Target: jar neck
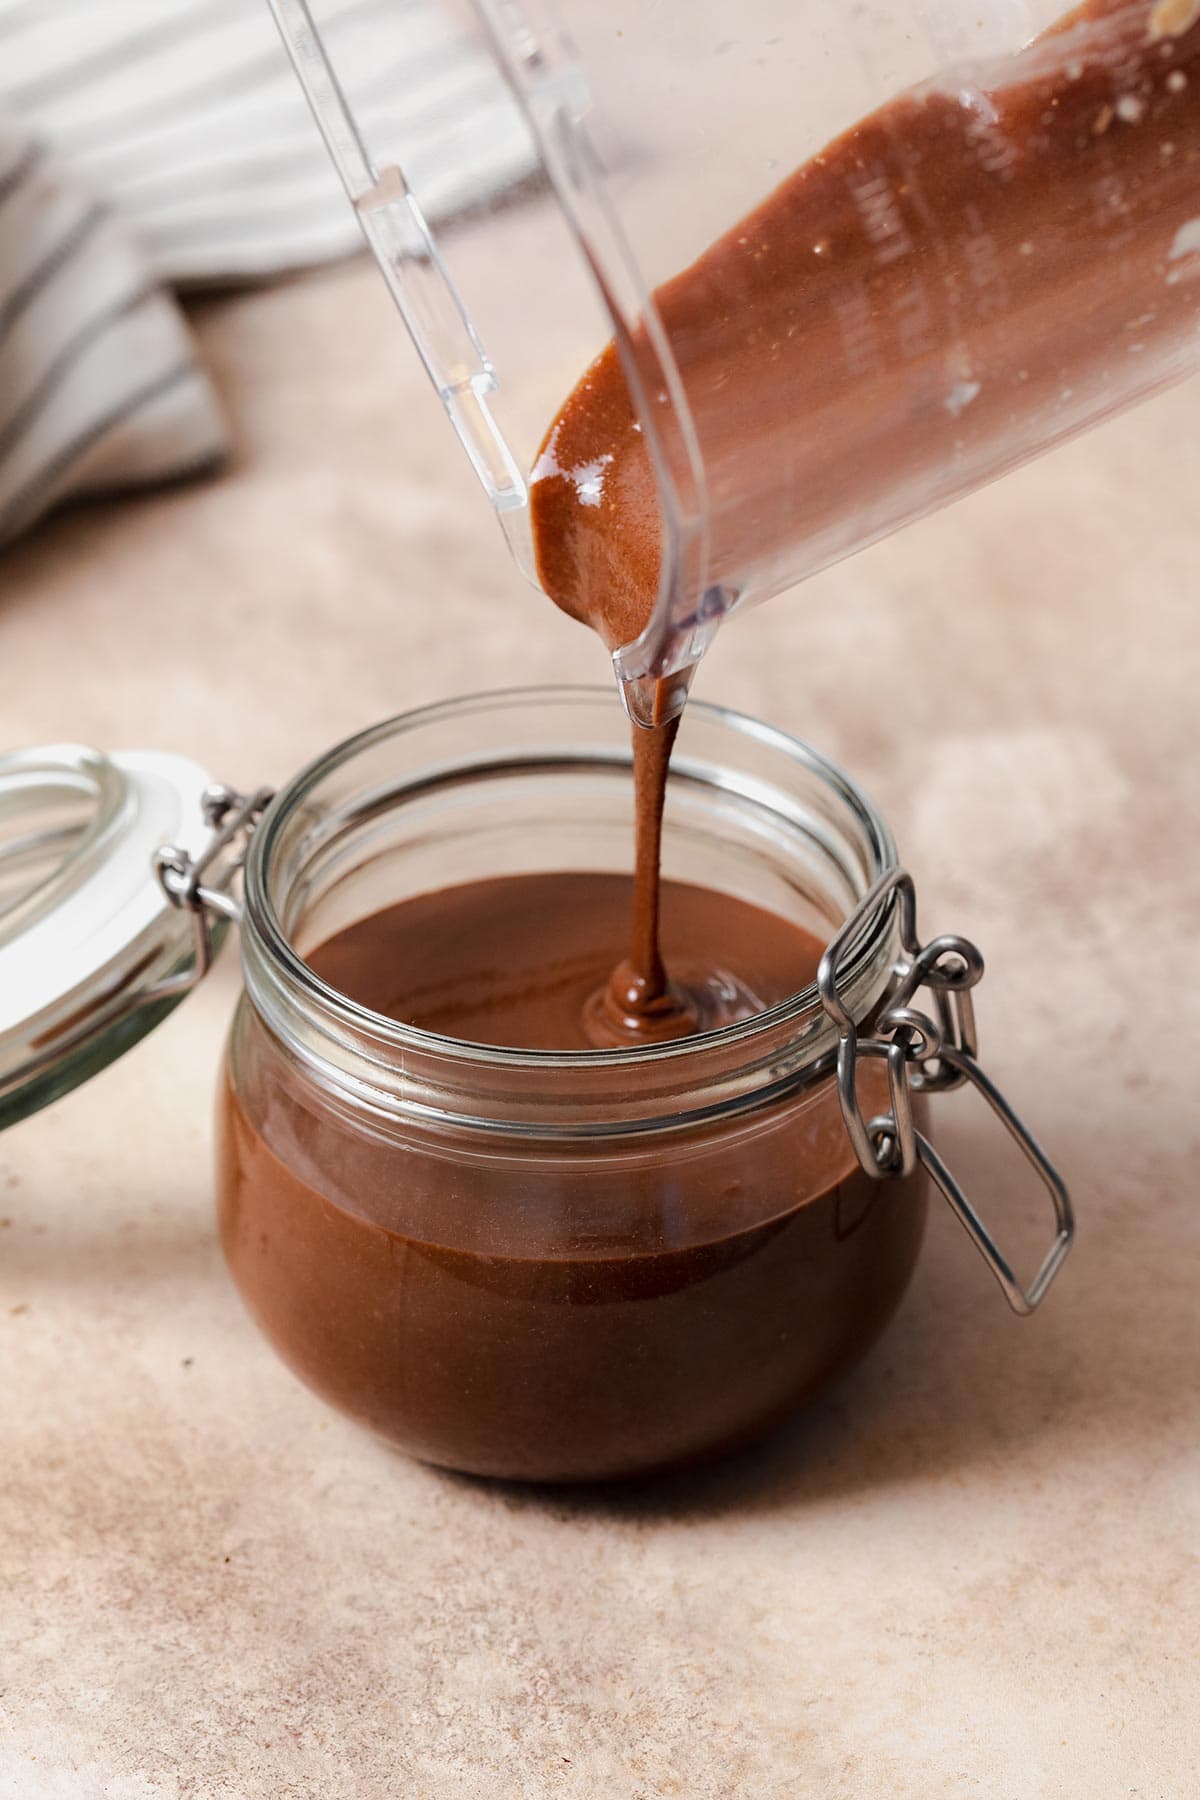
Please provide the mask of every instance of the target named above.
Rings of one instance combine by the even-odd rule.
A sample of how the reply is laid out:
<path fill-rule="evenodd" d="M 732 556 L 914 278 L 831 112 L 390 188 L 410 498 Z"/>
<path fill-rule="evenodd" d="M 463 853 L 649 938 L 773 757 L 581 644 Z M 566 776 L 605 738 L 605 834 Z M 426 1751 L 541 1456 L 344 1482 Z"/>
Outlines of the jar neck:
<path fill-rule="evenodd" d="M 594 1139 L 689 1128 L 758 1107 L 827 1076 L 838 1041 L 813 984 L 768 1011 L 695 1037 L 638 1049 L 563 1053 L 500 1049 L 451 1039 L 397 1023 L 338 994 L 311 971 L 304 954 L 334 930 L 394 899 L 496 872 L 494 856 L 520 854 L 536 865 L 593 867 L 593 857 L 628 856 L 633 845 L 627 806 L 631 755 L 627 729 L 611 691 L 556 689 L 480 696 L 393 719 L 330 752 L 280 791 L 256 833 L 247 862 L 242 952 L 248 1001 L 306 1078 L 343 1105 L 381 1120 L 420 1119 L 468 1129 L 560 1139 Z M 695 855 L 717 885 L 751 887 L 758 903 L 793 910 L 827 938 L 896 857 L 890 833 L 871 805 L 840 771 L 799 741 L 723 709 L 690 703 L 673 764 L 664 839 L 665 871 Z M 842 964 L 842 997 L 855 1020 L 869 1019 L 889 989 L 898 948 L 891 903 L 866 922 Z M 495 821 L 515 819 L 538 829 L 510 829 L 493 841 Z M 578 832 L 589 811 L 595 828 Z"/>

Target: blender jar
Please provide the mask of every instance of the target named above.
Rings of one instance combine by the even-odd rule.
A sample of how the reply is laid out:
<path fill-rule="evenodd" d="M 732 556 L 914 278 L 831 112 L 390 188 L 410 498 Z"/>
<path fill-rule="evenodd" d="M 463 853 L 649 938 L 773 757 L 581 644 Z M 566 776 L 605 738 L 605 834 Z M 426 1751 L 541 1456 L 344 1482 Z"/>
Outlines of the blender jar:
<path fill-rule="evenodd" d="M 391 47 L 410 29 L 406 7 L 366 28 L 337 0 L 270 0 L 364 230 L 453 423 L 523 568 L 536 580 L 529 507 L 546 429 L 584 369 L 632 416 L 657 497 L 658 594 L 643 628 L 613 656 L 630 712 L 649 720 L 652 679 L 674 674 L 669 704 L 679 707 L 693 666 L 729 610 L 767 597 L 1196 368 L 1200 353 L 1200 7 L 1187 0 L 983 0 L 886 0 L 870 6 L 775 0 L 655 6 L 615 0 L 439 0 L 444 49 L 479 68 L 479 86 L 436 85 L 416 110 L 387 86 Z M 596 462 L 556 472 L 576 485 L 581 523 L 621 469 Z M 434 233 L 426 215 L 452 180 L 460 202 Z"/>

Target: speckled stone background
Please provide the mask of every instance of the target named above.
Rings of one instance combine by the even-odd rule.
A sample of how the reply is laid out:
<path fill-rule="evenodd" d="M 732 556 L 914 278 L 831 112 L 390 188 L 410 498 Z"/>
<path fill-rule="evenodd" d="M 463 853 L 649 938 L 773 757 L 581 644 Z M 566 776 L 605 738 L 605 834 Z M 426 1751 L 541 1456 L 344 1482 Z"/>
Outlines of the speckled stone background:
<path fill-rule="evenodd" d="M 786 1799 L 1188 1800 L 1200 1790 L 1200 1295 L 1196 1006 L 1200 885 L 1200 444 L 1196 387 L 1184 388 L 729 627 L 698 688 L 814 738 L 881 801 L 920 880 L 926 924 L 975 934 L 991 964 L 980 1007 L 987 1058 L 1063 1163 L 1081 1213 L 1080 1243 L 1043 1315 L 1014 1320 L 949 1214 L 938 1212 L 913 1292 L 885 1340 L 832 1398 L 755 1453 L 689 1478 L 602 1495 L 501 1490 L 415 1467 L 324 1410 L 276 1362 L 241 1312 L 213 1242 L 209 1163 L 210 1096 L 237 981 L 236 956 L 165 1027 L 92 1085 L 0 1139 L 0 1795 L 5 1800 L 499 1800 Z M 219 482 L 57 520 L 0 564 L 0 690 L 5 738 L 176 747 L 235 781 L 279 779 L 346 732 L 412 704 L 516 678 L 606 679 L 603 654 L 514 575 L 370 269 L 358 266 L 203 311 L 199 328 L 237 430 L 238 461 Z M 978 1170 L 994 1144 L 982 1115 L 955 1097 L 937 1115 L 945 1152 Z M 1033 1196 L 982 1177 L 985 1196 L 1031 1252 L 1040 1228 Z"/>

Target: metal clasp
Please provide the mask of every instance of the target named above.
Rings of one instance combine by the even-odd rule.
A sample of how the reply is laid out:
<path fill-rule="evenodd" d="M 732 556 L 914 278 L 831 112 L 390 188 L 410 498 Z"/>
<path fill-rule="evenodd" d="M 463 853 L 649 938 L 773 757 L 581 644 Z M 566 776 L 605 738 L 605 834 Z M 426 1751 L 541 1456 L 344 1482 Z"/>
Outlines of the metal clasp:
<path fill-rule="evenodd" d="M 194 933 L 194 955 L 191 963 L 158 983 L 138 1003 L 177 997 L 195 987 L 211 967 L 215 951 L 214 916 L 237 923 L 241 917 L 241 906 L 229 887 L 241 867 L 253 830 L 274 793 L 264 786 L 248 797 L 220 783 L 205 789 L 201 805 L 211 835 L 199 856 L 193 858 L 178 846 L 161 846 L 155 853 L 153 867 L 160 886 L 171 907 L 191 913 Z"/>
<path fill-rule="evenodd" d="M 837 1087 L 845 1126 L 863 1170 L 875 1180 L 909 1176 L 919 1164 L 928 1172 L 991 1269 L 1014 1312 L 1026 1316 L 1037 1307 L 1071 1246 L 1075 1231 L 1071 1200 L 1061 1177 L 1026 1126 L 976 1061 L 976 1035 L 971 991 L 983 977 L 985 962 L 969 939 L 943 934 L 922 947 L 917 930 L 915 886 L 906 870 L 897 869 L 880 878 L 827 946 L 819 965 L 817 983 L 824 1010 L 838 1030 Z M 915 1123 L 912 1093 L 948 1090 L 966 1083 L 978 1090 L 1025 1156 L 1052 1198 L 1057 1236 L 1028 1287 L 1023 1287 L 959 1182 Z M 870 916 L 894 894 L 898 912 L 899 937 L 906 958 L 885 1009 L 873 1022 L 872 1036 L 862 1038 L 837 989 L 842 960 Z M 857 1097 L 857 1063 L 862 1056 L 886 1061 L 890 1110 L 866 1120 Z M 933 1017 L 910 1004 L 923 987 L 931 993 Z"/>

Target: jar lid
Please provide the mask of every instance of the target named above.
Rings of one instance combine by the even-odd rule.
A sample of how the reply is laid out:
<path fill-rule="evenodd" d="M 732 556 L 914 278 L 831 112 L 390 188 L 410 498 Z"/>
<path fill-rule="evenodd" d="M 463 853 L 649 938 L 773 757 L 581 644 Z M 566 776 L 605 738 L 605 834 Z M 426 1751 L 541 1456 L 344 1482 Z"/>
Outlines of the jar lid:
<path fill-rule="evenodd" d="M 83 746 L 59 744 L 0 755 L 0 1130 L 84 1082 L 147 1034 L 188 991 L 184 974 L 196 955 L 193 917 L 172 904 L 155 873 L 155 851 L 166 843 L 198 856 L 209 836 L 202 803 L 210 778 L 196 763 L 176 754 L 135 750 L 106 755 Z"/>

